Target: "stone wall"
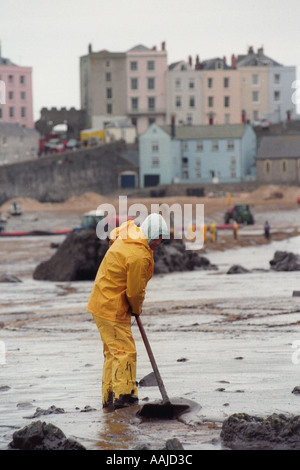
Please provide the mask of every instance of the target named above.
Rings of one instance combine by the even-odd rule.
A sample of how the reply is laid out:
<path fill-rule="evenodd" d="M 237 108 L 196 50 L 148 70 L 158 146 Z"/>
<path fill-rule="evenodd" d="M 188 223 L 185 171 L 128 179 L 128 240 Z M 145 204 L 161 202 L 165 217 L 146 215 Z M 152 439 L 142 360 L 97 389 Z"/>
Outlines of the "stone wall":
<path fill-rule="evenodd" d="M 83 150 L 66 152 L 66 153 L 42 157 L 37 160 L 0 167 L 0 204 L 14 197 L 31 197 L 43 202 L 58 202 L 63 201 L 74 195 L 79 195 L 85 192 L 96 192 L 102 194 L 108 194 L 118 189 L 119 176 L 122 171 L 139 171 L 135 165 L 123 157 L 128 150 L 128 146 L 120 142 Z"/>

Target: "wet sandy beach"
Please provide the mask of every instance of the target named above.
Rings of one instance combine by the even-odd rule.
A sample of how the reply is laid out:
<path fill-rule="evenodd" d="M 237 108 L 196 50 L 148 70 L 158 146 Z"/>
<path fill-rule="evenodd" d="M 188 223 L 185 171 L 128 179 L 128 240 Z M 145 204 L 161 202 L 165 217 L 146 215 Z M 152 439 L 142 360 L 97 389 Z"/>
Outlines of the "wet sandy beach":
<path fill-rule="evenodd" d="M 0 364 L 0 449 L 6 449 L 15 431 L 38 419 L 55 424 L 69 437 L 73 437 L 90 450 L 132 450 L 139 446 L 147 444 L 154 450 L 162 449 L 167 439 L 178 438 L 186 450 L 224 449 L 220 436 L 222 421 L 232 413 L 243 412 L 264 417 L 273 413 L 298 414 L 300 398 L 291 391 L 300 384 L 295 342 L 300 340 L 299 327 L 300 297 L 293 297 L 293 290 L 300 290 L 299 272 L 275 272 L 269 270 L 269 262 L 278 248 L 300 254 L 300 236 L 270 242 L 266 245 L 256 244 L 224 250 L 213 247 L 206 249 L 205 257 L 218 266 L 218 271 L 196 271 L 154 276 L 148 286 L 143 313 L 143 322 L 170 399 L 180 397 L 191 401 L 196 406 L 179 420 L 142 422 L 136 416 L 137 407 L 111 413 L 102 409 L 101 402 L 102 346 L 98 331 L 86 309 L 86 305 L 92 286 L 92 282 L 57 283 L 32 280 L 32 273 L 37 264 L 51 256 L 55 249 L 50 245 L 61 243 L 65 236 L 59 236 L 0 239 L 1 271 L 19 277 L 22 283 L 0 283 L 0 340 L 5 346 L 5 355 Z M 138 354 L 137 381 L 152 371 L 151 367 L 136 324 L 132 326 Z M 139 387 L 140 404 L 162 398 L 157 387 Z M 278 223 L 279 230 L 297 229 L 297 210 Z M 252 271 L 239 275 L 226 275 L 228 268 L 237 263 Z M 41 410 L 48 410 L 52 405 L 60 412 L 46 415 L 41 414 Z M 246 230 L 255 233 L 261 225 Z M 264 220 L 267 214 L 263 213 L 257 216 Z M 278 219 L 274 214 L 273 227 Z"/>

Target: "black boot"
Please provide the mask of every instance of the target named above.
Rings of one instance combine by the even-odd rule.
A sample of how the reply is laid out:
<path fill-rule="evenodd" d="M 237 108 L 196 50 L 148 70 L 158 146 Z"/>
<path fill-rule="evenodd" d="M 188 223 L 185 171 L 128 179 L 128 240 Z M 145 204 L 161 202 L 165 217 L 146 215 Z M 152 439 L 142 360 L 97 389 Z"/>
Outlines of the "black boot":
<path fill-rule="evenodd" d="M 113 408 L 113 392 L 109 392 L 108 397 L 108 399 L 106 403 L 103 403 L 103 408 Z"/>
<path fill-rule="evenodd" d="M 133 406 L 138 404 L 138 397 L 134 395 L 128 394 L 122 394 L 118 397 L 120 398 L 115 399 L 113 405 L 114 409 L 117 409 L 125 407 Z"/>

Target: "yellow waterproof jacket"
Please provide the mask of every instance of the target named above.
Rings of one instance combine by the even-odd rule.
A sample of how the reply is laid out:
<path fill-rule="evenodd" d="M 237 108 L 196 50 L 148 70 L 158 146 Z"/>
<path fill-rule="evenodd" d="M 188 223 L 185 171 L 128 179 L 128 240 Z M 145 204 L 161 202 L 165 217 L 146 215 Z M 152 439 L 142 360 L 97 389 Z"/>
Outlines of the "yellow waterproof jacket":
<path fill-rule="evenodd" d="M 141 230 L 135 225 L 133 221 L 129 221 L 124 223 L 119 227 L 111 232 L 110 237 L 110 246 L 98 270 L 87 308 L 89 312 L 98 317 L 101 317 L 113 321 L 130 323 L 131 319 L 131 313 L 140 314 L 145 295 L 145 289 L 148 282 L 151 278 L 153 274 L 153 253 L 146 238 Z"/>

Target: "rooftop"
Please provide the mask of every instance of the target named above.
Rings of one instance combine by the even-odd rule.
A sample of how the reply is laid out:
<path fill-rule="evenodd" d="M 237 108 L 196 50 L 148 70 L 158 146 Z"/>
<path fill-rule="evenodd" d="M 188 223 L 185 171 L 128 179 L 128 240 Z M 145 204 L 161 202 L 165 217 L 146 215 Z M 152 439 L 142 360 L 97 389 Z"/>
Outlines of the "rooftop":
<path fill-rule="evenodd" d="M 300 135 L 293 135 L 291 136 L 273 136 L 263 137 L 257 153 L 257 159 L 270 159 L 293 158 L 300 158 Z"/>
<path fill-rule="evenodd" d="M 175 127 L 175 133 L 176 139 L 180 140 L 199 139 L 213 139 L 232 138 L 230 139 L 242 138 L 248 126 L 245 124 L 239 124 L 235 125 L 233 124 L 231 125 L 217 125 L 195 126 L 181 126 Z M 171 124 L 167 126 L 160 126 L 163 131 L 172 136 L 172 129 Z"/>

